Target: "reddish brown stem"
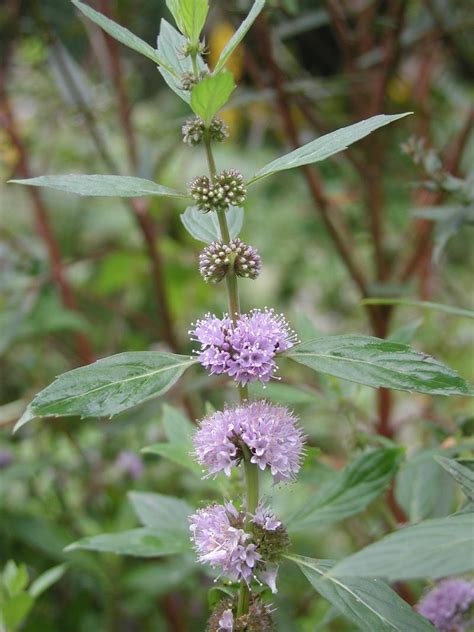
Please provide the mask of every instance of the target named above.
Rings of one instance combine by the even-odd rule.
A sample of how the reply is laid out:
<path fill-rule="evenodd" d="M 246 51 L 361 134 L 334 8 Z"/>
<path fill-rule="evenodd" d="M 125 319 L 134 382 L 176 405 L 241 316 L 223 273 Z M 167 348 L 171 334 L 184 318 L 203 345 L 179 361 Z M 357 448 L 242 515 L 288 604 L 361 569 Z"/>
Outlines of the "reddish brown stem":
<path fill-rule="evenodd" d="M 124 133 L 131 167 L 136 171 L 137 165 L 137 153 L 136 142 L 131 119 L 131 109 L 126 90 L 123 81 L 122 66 L 117 41 L 113 38 L 104 33 L 104 37 L 109 54 L 111 74 L 117 96 L 119 115 Z M 100 6 L 101 12 L 109 18 L 114 19 L 110 0 L 100 0 Z"/>
<path fill-rule="evenodd" d="M 33 187 L 28 187 L 28 192 L 32 200 L 36 226 L 38 233 L 45 243 L 50 263 L 52 277 L 59 291 L 63 305 L 70 310 L 77 310 L 77 303 L 73 291 L 65 274 L 61 258 L 61 253 L 49 220 L 48 212 L 39 190 Z M 18 155 L 17 171 L 24 178 L 32 177 L 27 151 L 18 130 L 12 106 L 5 87 L 6 77 L 6 69 L 0 69 L 0 117 L 2 125 Z M 75 333 L 75 339 L 78 355 L 83 364 L 88 364 L 94 361 L 92 346 L 87 336 L 81 332 Z"/>

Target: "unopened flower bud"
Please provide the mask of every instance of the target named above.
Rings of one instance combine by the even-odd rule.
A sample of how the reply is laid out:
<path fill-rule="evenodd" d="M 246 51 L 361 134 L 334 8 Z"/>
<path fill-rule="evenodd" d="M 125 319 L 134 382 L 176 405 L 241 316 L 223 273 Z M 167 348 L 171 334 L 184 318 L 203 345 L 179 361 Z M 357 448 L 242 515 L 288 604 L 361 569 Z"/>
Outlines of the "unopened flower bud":
<path fill-rule="evenodd" d="M 259 595 L 252 595 L 250 599 L 249 609 L 247 613 L 238 618 L 234 615 L 237 605 L 235 600 L 225 598 L 218 603 L 208 622 L 206 632 L 273 632 L 275 628 L 272 619 L 272 609 L 270 605 L 263 602 Z"/>
<path fill-rule="evenodd" d="M 223 200 L 226 206 L 237 206 L 243 203 L 246 198 L 246 191 L 242 174 L 233 168 L 222 172 L 214 177 L 214 186 L 217 192 L 218 197 Z"/>
<path fill-rule="evenodd" d="M 260 273 L 261 265 L 261 259 L 256 249 L 242 242 L 240 239 L 236 238 L 228 244 L 218 241 L 213 242 L 202 251 L 199 258 L 199 270 L 201 275 L 206 282 L 218 283 L 224 278 L 231 268 L 238 276 L 252 279 L 256 279 Z"/>
<path fill-rule="evenodd" d="M 182 90 L 187 91 L 191 91 L 193 87 L 199 83 L 208 73 L 205 69 L 196 74 L 192 72 L 185 72 L 181 75 L 180 80 L 180 86 Z"/>
<path fill-rule="evenodd" d="M 200 144 L 204 138 L 205 130 L 205 125 L 202 119 L 197 117 L 187 120 L 182 127 L 183 142 L 192 146 Z M 220 119 L 214 119 L 209 128 L 209 135 L 212 141 L 221 142 L 228 136 L 228 129 L 226 124 Z"/>

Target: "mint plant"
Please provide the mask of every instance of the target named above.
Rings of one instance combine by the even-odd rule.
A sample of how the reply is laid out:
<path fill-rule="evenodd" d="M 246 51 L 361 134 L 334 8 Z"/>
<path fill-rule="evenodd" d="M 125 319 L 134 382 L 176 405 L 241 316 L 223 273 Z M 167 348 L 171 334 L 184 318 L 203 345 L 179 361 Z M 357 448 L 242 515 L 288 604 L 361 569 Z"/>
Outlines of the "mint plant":
<path fill-rule="evenodd" d="M 225 501 L 195 508 L 180 499 L 156 494 L 134 494 L 131 501 L 144 527 L 119 534 L 106 534 L 80 540 L 69 547 L 153 557 L 182 553 L 189 549 L 189 532 L 199 562 L 209 566 L 223 584 L 207 626 L 210 632 L 273 630 L 275 613 L 267 591 L 277 592 L 279 567 L 288 560 L 296 563 L 317 591 L 361 630 L 429 631 L 435 629 L 386 583 L 422 577 L 435 579 L 474 569 L 472 556 L 464 554 L 474 525 L 469 511 L 407 527 L 337 563 L 300 556 L 291 551 L 291 534 L 305 527 L 332 524 L 362 510 L 389 485 L 401 460 L 401 450 L 389 442 L 362 454 L 316 496 L 283 519 L 262 493 L 261 478 L 269 471 L 274 485 L 295 480 L 304 458 L 304 435 L 294 414 L 287 407 L 252 398 L 249 386 L 278 377 L 280 359 L 286 358 L 312 370 L 363 385 L 437 395 L 470 395 L 472 389 L 457 373 L 436 360 L 401 343 L 360 335 L 331 336 L 300 340 L 284 317 L 270 308 L 263 310 L 241 305 L 238 283 L 256 279 L 263 263 L 256 248 L 239 240 L 248 188 L 279 172 L 324 160 L 385 125 L 409 114 L 378 115 L 324 135 L 273 161 L 248 178 L 237 168 L 221 170 L 214 157 L 214 145 L 227 140 L 227 126 L 217 116 L 237 88 L 226 63 L 264 7 L 264 0 L 257 0 L 212 70 L 207 66 L 202 32 L 209 10 L 208 0 L 166 0 L 178 29 L 163 20 L 155 49 L 125 29 L 78 0 L 72 2 L 85 15 L 117 40 L 152 60 L 170 88 L 191 107 L 193 115 L 182 127 L 183 141 L 191 148 L 203 144 L 208 164 L 180 191 L 141 178 L 112 175 L 52 175 L 14 181 L 29 186 L 45 186 L 81 195 L 130 197 L 159 196 L 181 199 L 188 204 L 181 221 L 192 236 L 207 244 L 199 258 L 199 272 L 206 281 L 225 285 L 229 310 L 224 314 L 207 314 L 190 326 L 190 339 L 198 343 L 195 356 L 151 351 L 121 353 L 65 373 L 35 397 L 17 424 L 16 430 L 36 418 L 76 417 L 111 417 L 167 392 L 190 366 L 200 364 L 209 374 L 225 376 L 235 383 L 239 403 L 229 402 L 224 410 L 211 412 L 201 421 L 192 437 L 187 424 L 178 420 L 169 433 L 170 445 L 149 446 L 146 451 L 163 455 L 211 479 L 222 472 L 231 482 L 224 482 Z M 471 495 L 474 483 L 454 465 L 449 471 Z M 448 555 L 439 545 L 454 531 Z"/>

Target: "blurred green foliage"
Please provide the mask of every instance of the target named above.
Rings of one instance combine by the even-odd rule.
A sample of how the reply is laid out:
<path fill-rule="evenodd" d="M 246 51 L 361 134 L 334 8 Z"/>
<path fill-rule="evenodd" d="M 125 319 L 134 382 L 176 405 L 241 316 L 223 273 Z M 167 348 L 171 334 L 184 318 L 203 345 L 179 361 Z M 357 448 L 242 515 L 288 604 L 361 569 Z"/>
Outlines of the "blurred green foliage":
<path fill-rule="evenodd" d="M 63 552 L 70 542 L 92 535 L 135 528 L 139 525 L 126 498 L 128 491 L 151 491 L 184 497 L 195 507 L 217 496 L 216 487 L 169 460 L 153 454 L 139 454 L 142 447 L 169 441 L 160 403 L 153 401 L 110 422 L 73 419 L 31 424 L 20 436 L 11 437 L 11 428 L 31 396 L 64 371 L 79 364 L 74 341 L 76 332 L 87 334 L 97 357 L 133 350 L 165 349 L 148 258 L 134 218 L 119 199 L 78 198 L 44 190 L 42 194 L 67 275 L 78 301 L 78 311 L 64 308 L 53 280 L 45 244 L 36 227 L 28 190 L 6 185 L 1 188 L 0 249 L 0 567 L 10 559 L 26 564 L 35 576 L 67 560 L 68 572 L 35 606 L 23 629 L 29 632 L 202 630 L 207 618 L 206 595 L 214 580 L 186 554 L 152 561 L 79 551 Z M 12 47 L 7 86 L 33 173 L 108 173 L 91 137 L 86 111 L 92 112 L 98 132 L 122 174 L 131 172 L 104 40 L 78 18 L 68 2 L 22 2 L 20 18 L 13 20 L 0 8 L 3 43 Z M 303 340 L 317 333 L 368 332 L 365 312 L 299 174 L 290 172 L 250 189 L 242 238 L 258 248 L 265 264 L 259 280 L 240 284 L 244 307 L 270 305 L 285 312 Z M 387 245 L 392 261 L 402 257 L 412 223 L 413 189 L 419 178 L 399 146 L 415 131 L 429 127 L 430 143 L 439 149 L 456 135 L 472 99 L 472 20 L 467 2 L 455 1 L 447 16 L 441 2 L 433 2 L 435 18 L 414 0 L 408 4 L 398 71 L 386 87 L 386 111 L 415 110 L 415 117 L 382 132 L 389 148 L 383 171 Z M 311 446 L 301 483 L 281 492 L 287 509 L 319 491 L 353 455 L 380 442 L 373 432 L 376 418 L 374 391 L 327 377 L 309 377 L 303 368 L 285 366 L 285 382 L 272 382 L 262 395 L 291 406 L 301 417 Z M 393 422 L 408 459 L 397 477 L 396 496 L 411 520 L 446 515 L 459 504 L 453 484 L 431 454 L 469 455 L 474 413 L 467 400 L 394 395 Z M 187 107 L 166 89 L 153 64 L 130 51 L 121 49 L 123 76 L 138 147 L 138 175 L 179 189 L 205 168 L 204 151 L 185 148 L 179 135 Z M 270 18 L 281 40 L 280 56 L 296 78 L 301 78 L 318 115 L 330 130 L 352 121 L 347 88 L 353 79 L 344 70 L 324 2 L 287 0 L 270 2 Z M 200 244 L 192 240 L 180 221 L 182 202 L 154 198 L 150 208 L 157 230 L 157 245 L 163 261 L 163 280 L 181 353 L 193 350 L 186 333 L 191 322 L 207 311 L 225 311 L 225 294 L 205 284 L 196 273 Z M 286 142 L 271 92 L 258 90 L 244 60 L 240 63 L 243 82 L 226 116 L 233 140 L 216 149 L 221 167 L 239 166 L 247 176 L 285 150 Z M 472 326 L 468 319 L 401 306 L 392 319 L 391 333 L 434 355 L 472 381 Z M 360 514 L 328 528 L 293 535 L 294 550 L 313 557 L 340 558 L 384 534 L 391 519 L 379 498 Z M 352 630 L 319 599 L 296 567 L 287 565 L 281 574 L 279 595 L 274 598 L 280 631 Z M 350 230 L 360 262 L 371 268 L 372 245 L 359 179 L 351 164 L 342 158 L 323 163 L 320 170 L 331 204 L 340 209 Z M 472 228 L 465 227 L 449 240 L 439 262 L 429 271 L 430 300 L 472 309 Z M 234 396 L 232 388 L 193 369 L 172 396 L 172 404 L 197 416 Z M 155 41 L 160 18 L 166 15 L 164 2 L 122 0 L 116 3 L 116 19 L 150 43 Z M 416 99 L 417 83 L 428 44 L 409 44 L 435 28 L 440 18 L 447 33 L 437 36 L 434 78 L 421 105 Z M 226 14 L 214 6 L 208 34 L 211 48 L 230 19 L 233 24 L 250 3 L 229 1 Z M 0 131 L 0 174 L 3 182 L 15 175 L 19 154 L 4 131 Z M 58 62 L 59 49 L 76 81 L 86 107 L 79 107 Z M 403 296 L 417 296 L 416 279 L 396 290 Z M 259 62 L 256 38 L 251 33 L 246 54 Z M 473 161 L 473 143 L 466 147 L 459 174 Z M 315 134 L 298 114 L 302 139 Z M 410 588 L 418 595 L 422 584 L 413 581 Z M 376 286 L 374 296 L 394 289 Z M 383 29 L 383 13 L 372 28 Z"/>

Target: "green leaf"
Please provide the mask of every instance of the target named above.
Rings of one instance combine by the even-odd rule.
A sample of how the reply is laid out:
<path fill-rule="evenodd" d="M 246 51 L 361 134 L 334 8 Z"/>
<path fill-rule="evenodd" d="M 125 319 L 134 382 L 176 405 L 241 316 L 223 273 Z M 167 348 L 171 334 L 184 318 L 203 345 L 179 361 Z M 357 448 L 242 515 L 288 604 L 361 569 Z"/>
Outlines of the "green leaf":
<path fill-rule="evenodd" d="M 360 304 L 367 305 L 395 305 L 415 307 L 442 312 L 450 315 L 464 317 L 474 319 L 474 311 L 462 308 L 426 301 L 421 301 L 408 299 L 384 298 L 371 298 L 362 300 Z"/>
<path fill-rule="evenodd" d="M 125 28 L 78 0 L 71 0 L 74 5 L 87 17 L 99 26 L 112 37 L 126 46 L 147 57 L 164 68 L 169 72 L 173 73 L 173 69 L 163 60 L 155 49 Z"/>
<path fill-rule="evenodd" d="M 265 0 L 255 0 L 255 1 L 250 11 L 245 19 L 237 30 L 226 44 L 213 71 L 217 73 L 221 71 L 234 51 L 243 39 L 262 10 L 265 4 Z"/>
<path fill-rule="evenodd" d="M 192 456 L 192 453 L 184 446 L 177 443 L 161 442 L 144 447 L 141 451 L 144 454 L 149 454 L 163 457 L 180 466 L 188 469 L 199 476 L 202 476 L 202 469 Z"/>
<path fill-rule="evenodd" d="M 474 571 L 474 549 L 472 542 L 474 531 L 474 513 L 453 515 L 449 517 L 424 521 L 416 525 L 403 528 L 391 534 L 340 562 L 330 572 L 334 576 L 380 577 L 392 581 L 425 578 L 435 579 Z"/>
<path fill-rule="evenodd" d="M 163 404 L 163 424 L 168 442 L 157 443 L 144 448 L 140 451 L 145 454 L 152 454 L 164 457 L 179 465 L 188 469 L 199 476 L 202 474 L 202 469 L 193 457 L 193 451 L 192 436 L 194 431 L 194 427 L 186 417 L 177 409 L 166 404 Z"/>
<path fill-rule="evenodd" d="M 9 180 L 13 183 L 31 186 L 46 187 L 85 196 L 130 197 L 153 196 L 162 196 L 183 198 L 190 197 L 187 195 L 145 179 L 126 176 L 102 175 L 82 175 L 70 174 L 68 175 L 51 175 L 19 180 Z"/>
<path fill-rule="evenodd" d="M 424 519 L 442 517 L 451 513 L 453 508 L 454 493 L 454 485 L 451 479 L 436 462 L 433 457 L 441 452 L 439 448 L 423 450 L 414 455 L 403 464 L 397 477 L 395 489 L 396 499 L 407 515 L 411 522 L 419 522 Z"/>
<path fill-rule="evenodd" d="M 208 75 L 193 88 L 191 94 L 191 106 L 193 110 L 204 122 L 206 126 L 209 126 L 215 116 L 219 111 L 228 101 L 235 88 L 233 74 L 226 70 L 224 70 L 217 74 Z"/>
<path fill-rule="evenodd" d="M 113 553 L 120 555 L 128 555 L 138 557 L 158 557 L 182 553 L 188 550 L 190 546 L 188 542 L 185 547 L 182 540 L 178 538 L 171 532 L 162 533 L 159 529 L 149 528 L 139 528 L 131 530 L 117 533 L 103 534 L 84 538 L 69 545 L 65 550 L 67 552 L 83 549 L 88 550 Z"/>
<path fill-rule="evenodd" d="M 284 354 L 294 360 L 314 370 L 343 379 L 377 388 L 381 387 L 437 395 L 472 394 L 469 385 L 455 372 L 429 356 L 402 344 L 367 336 L 341 335 L 320 338 L 297 345 Z"/>
<path fill-rule="evenodd" d="M 208 0 L 167 0 L 167 5 L 175 20 L 181 32 L 187 36 L 193 45 L 198 44 L 200 35 L 205 23 L 209 8 Z"/>
<path fill-rule="evenodd" d="M 188 518 L 193 512 L 193 508 L 185 501 L 172 496 L 146 492 L 130 492 L 128 495 L 135 513 L 144 527 L 152 527 L 158 529 L 163 533 L 173 533 L 178 537 L 183 538 L 187 541 L 189 539 Z"/>
<path fill-rule="evenodd" d="M 313 587 L 348 619 L 357 625 L 357 628 L 365 632 L 434 632 L 435 628 L 424 618 L 416 612 L 385 583 L 377 579 L 367 579 L 356 577 L 335 577 L 328 573 L 333 562 L 294 555 L 284 556 L 296 563 Z"/>
<path fill-rule="evenodd" d="M 12 597 L 24 591 L 28 583 L 29 579 L 27 569 L 24 564 L 17 565 L 13 560 L 9 560 L 5 566 L 2 576 L 3 582 L 8 593 Z"/>
<path fill-rule="evenodd" d="M 46 571 L 35 580 L 31 585 L 29 589 L 29 593 L 35 600 L 44 592 L 61 579 L 65 572 L 67 567 L 65 564 L 61 564 Z"/>
<path fill-rule="evenodd" d="M 397 471 L 401 458 L 402 450 L 398 448 L 384 448 L 375 450 L 362 454 L 340 472 L 336 472 L 327 483 L 323 484 L 315 496 L 307 498 L 304 507 L 285 520 L 288 530 L 292 531 L 329 525 L 361 512 L 387 487 Z"/>
<path fill-rule="evenodd" d="M 197 361 L 193 357 L 157 352 L 126 352 L 103 359 L 87 366 L 81 367 L 60 375 L 54 382 L 35 397 L 15 427 L 15 431 L 26 423 L 37 417 L 53 417 L 77 415 L 83 417 L 110 417 L 164 393 L 172 387 L 187 368 Z"/>
<path fill-rule="evenodd" d="M 196 207 L 188 207 L 185 212 L 180 215 L 183 224 L 188 232 L 196 239 L 205 243 L 210 243 L 221 238 L 218 220 L 215 212 L 203 213 Z M 243 224 L 244 212 L 242 208 L 238 207 L 230 207 L 226 214 L 231 240 L 239 235 Z"/>
<path fill-rule="evenodd" d="M 453 459 L 449 459 L 438 455 L 435 459 L 459 484 L 470 501 L 474 501 L 474 471 Z"/>
<path fill-rule="evenodd" d="M 183 50 L 187 43 L 187 39 L 165 20 L 161 19 L 160 32 L 157 41 L 158 52 L 160 56 L 172 70 L 172 72 L 167 71 L 163 66 L 159 66 L 159 71 L 167 84 L 179 97 L 189 104 L 191 99 L 191 93 L 181 89 L 181 76 L 186 72 L 193 72 L 193 68 L 191 58 L 177 54 L 177 51 Z M 207 66 L 199 54 L 196 59 L 197 66 L 199 71 L 208 70 Z"/>
<path fill-rule="evenodd" d="M 349 126 L 344 127 L 323 136 L 270 163 L 261 169 L 248 181 L 248 185 L 277 172 L 317 162 L 346 149 L 350 145 L 368 135 L 372 132 L 381 127 L 406 116 L 412 112 L 395 115 L 377 115 Z"/>
<path fill-rule="evenodd" d="M 423 323 L 423 319 L 418 319 L 402 326 L 394 331 L 388 336 L 387 340 L 404 344 L 410 344 L 413 340 L 418 330 Z"/>
<path fill-rule="evenodd" d="M 15 631 L 18 627 L 27 616 L 33 605 L 33 598 L 28 593 L 24 592 L 16 595 L 0 605 L 0 627 L 2 623 L 6 626 L 6 631 Z"/>

